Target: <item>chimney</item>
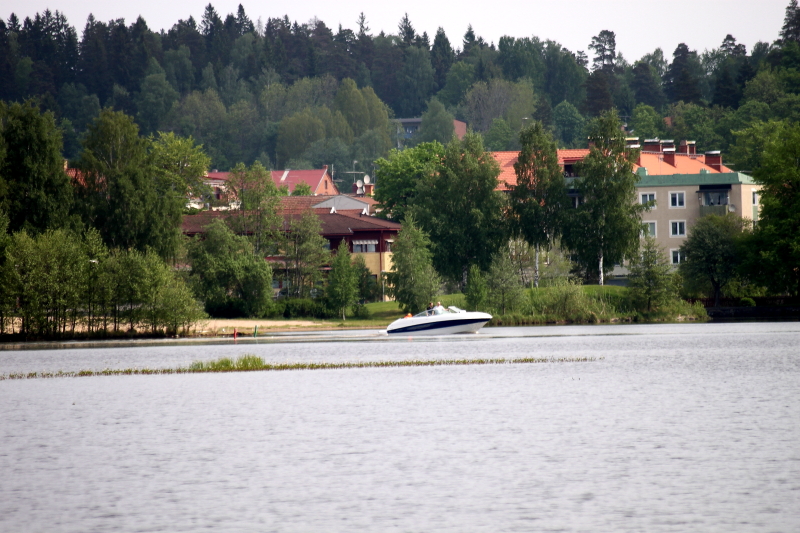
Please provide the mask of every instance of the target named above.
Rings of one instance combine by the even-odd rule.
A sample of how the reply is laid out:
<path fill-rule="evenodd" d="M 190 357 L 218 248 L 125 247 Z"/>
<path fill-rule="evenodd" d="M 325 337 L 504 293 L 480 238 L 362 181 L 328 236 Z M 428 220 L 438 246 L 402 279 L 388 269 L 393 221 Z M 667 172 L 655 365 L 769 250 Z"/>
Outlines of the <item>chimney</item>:
<path fill-rule="evenodd" d="M 645 139 L 642 151 L 647 152 L 652 152 L 661 153 L 661 141 L 657 138 L 652 139 Z"/>
<path fill-rule="evenodd" d="M 674 140 L 663 140 L 662 139 L 661 144 L 662 151 L 668 149 L 672 149 L 674 152 L 675 146 Z"/>
<path fill-rule="evenodd" d="M 669 148 L 663 148 L 663 161 L 668 164 L 672 166 L 676 166 L 675 161 L 675 147 Z"/>
<path fill-rule="evenodd" d="M 637 137 L 626 137 L 626 146 L 630 148 L 639 146 L 639 138 Z"/>
<path fill-rule="evenodd" d="M 696 141 L 687 141 L 687 143 L 689 150 L 689 155 L 696 155 Z"/>
<path fill-rule="evenodd" d="M 695 141 L 682 140 L 678 148 L 678 153 L 689 155 L 696 155 L 696 148 Z"/>
<path fill-rule="evenodd" d="M 371 196 L 373 195 L 373 191 L 374 185 L 370 183 L 364 185 L 364 189 L 366 197 L 367 196 Z"/>
<path fill-rule="evenodd" d="M 706 151 L 705 154 L 705 164 L 718 172 L 722 172 L 722 160 L 720 151 Z"/>

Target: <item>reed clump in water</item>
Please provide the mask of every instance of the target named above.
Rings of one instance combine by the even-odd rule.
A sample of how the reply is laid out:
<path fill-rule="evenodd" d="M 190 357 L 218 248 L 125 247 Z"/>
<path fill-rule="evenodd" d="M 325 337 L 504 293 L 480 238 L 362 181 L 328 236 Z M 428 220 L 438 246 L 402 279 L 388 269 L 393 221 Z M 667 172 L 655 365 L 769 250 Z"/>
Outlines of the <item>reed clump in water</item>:
<path fill-rule="evenodd" d="M 84 370 L 73 372 L 44 372 L 14 373 L 0 376 L 0 380 L 73 377 L 167 374 L 212 373 L 254 371 L 326 370 L 337 369 L 380 368 L 400 367 L 484 365 L 499 364 L 567 363 L 582 362 L 592 362 L 599 359 L 591 357 L 563 358 L 527 358 L 505 359 L 501 358 L 483 359 L 432 360 L 381 361 L 322 363 L 265 363 L 263 359 L 251 354 L 245 354 L 235 360 L 228 358 L 223 358 L 213 361 L 196 361 L 188 367 L 153 369 L 142 368 L 91 370 Z"/>

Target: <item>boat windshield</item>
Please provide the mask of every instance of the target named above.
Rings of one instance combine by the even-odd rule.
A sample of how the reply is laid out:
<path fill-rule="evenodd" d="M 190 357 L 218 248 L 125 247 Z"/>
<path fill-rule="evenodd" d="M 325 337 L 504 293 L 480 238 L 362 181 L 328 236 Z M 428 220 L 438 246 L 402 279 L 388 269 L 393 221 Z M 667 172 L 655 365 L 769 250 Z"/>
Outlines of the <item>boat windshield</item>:
<path fill-rule="evenodd" d="M 414 314 L 414 318 L 439 315 L 443 314 L 452 313 L 461 313 L 466 312 L 455 306 L 450 306 L 443 309 L 445 311 L 437 313 L 435 310 L 431 310 L 423 311 L 415 315 Z"/>

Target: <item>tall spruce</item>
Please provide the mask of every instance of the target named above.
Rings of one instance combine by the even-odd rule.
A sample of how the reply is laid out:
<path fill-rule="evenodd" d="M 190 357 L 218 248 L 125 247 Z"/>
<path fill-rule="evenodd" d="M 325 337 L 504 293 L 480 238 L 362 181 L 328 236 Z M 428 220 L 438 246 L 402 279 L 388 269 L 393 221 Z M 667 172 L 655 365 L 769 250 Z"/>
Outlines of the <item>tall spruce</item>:
<path fill-rule="evenodd" d="M 7 106 L 0 101 L 0 209 L 6 212 L 9 220 L 8 232 L 25 230 L 35 234 L 66 225 L 72 198 L 72 189 L 67 175 L 64 170 L 64 162 L 61 156 L 62 144 L 61 132 L 56 126 L 53 114 L 49 112 L 42 113 L 32 102 L 16 103 Z"/>

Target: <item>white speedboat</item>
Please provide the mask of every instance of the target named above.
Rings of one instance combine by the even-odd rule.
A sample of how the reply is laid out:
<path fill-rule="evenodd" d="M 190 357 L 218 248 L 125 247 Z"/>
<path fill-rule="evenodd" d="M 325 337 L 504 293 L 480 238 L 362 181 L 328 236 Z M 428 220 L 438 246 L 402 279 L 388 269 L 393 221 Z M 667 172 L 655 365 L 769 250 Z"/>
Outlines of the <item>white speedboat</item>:
<path fill-rule="evenodd" d="M 414 316 L 401 318 L 388 325 L 386 332 L 391 335 L 441 335 L 459 333 L 476 333 L 493 317 L 489 314 L 481 312 L 470 312 L 451 306 L 438 313 L 431 311 L 425 311 Z"/>

